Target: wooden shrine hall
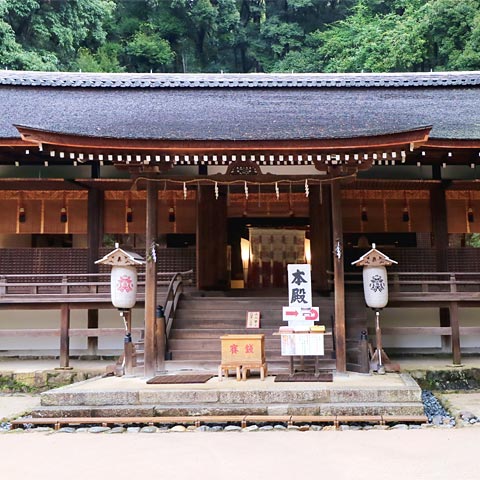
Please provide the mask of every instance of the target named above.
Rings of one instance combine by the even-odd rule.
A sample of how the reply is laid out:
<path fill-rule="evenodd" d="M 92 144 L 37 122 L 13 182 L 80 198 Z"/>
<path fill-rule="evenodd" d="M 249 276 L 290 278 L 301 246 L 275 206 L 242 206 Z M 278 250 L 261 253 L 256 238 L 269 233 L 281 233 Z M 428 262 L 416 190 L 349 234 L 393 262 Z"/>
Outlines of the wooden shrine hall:
<path fill-rule="evenodd" d="M 391 295 L 384 333 L 389 336 L 392 350 L 418 352 L 452 352 L 454 363 L 460 363 L 462 354 L 480 351 L 480 326 L 471 312 L 480 307 L 480 195 L 478 178 L 480 154 L 480 72 L 383 74 L 104 74 L 1 71 L 0 98 L 4 107 L 0 127 L 0 350 L 14 352 L 20 336 L 36 330 L 26 349 L 41 349 L 40 320 L 25 320 L 20 335 L 6 311 L 61 308 L 61 342 L 67 346 L 70 328 L 85 339 L 84 351 L 99 352 L 99 310 L 109 308 L 107 300 L 96 287 L 71 297 L 69 287 L 107 272 L 95 264 L 116 241 L 142 254 L 146 260 L 143 292 L 138 304 L 145 314 L 137 326 L 145 332 L 145 374 L 154 374 L 165 362 L 170 326 L 157 339 L 156 308 L 162 301 L 157 275 L 190 271 L 195 294 L 245 291 L 260 297 L 284 291 L 286 264 L 311 262 L 313 287 L 321 303 L 330 298 L 334 367 L 340 372 L 359 367 L 354 355 L 362 332 L 372 323 L 361 297 L 361 279 L 352 263 L 375 243 L 399 264 L 390 269 Z M 85 328 L 70 326 L 69 310 L 81 309 Z M 55 279 L 63 275 L 63 290 L 53 295 Z M 46 284 L 44 293 L 29 284 Z"/>

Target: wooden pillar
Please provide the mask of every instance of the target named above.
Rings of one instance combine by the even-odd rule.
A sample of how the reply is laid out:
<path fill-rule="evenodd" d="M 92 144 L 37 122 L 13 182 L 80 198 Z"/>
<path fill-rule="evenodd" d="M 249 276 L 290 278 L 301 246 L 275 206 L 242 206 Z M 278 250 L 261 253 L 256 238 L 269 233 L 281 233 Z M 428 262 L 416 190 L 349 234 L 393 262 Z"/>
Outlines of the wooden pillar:
<path fill-rule="evenodd" d="M 103 228 L 104 193 L 97 189 L 91 188 L 88 190 L 87 211 L 87 263 L 88 273 L 98 273 L 98 266 L 94 262 L 100 258 L 100 248 L 102 244 Z M 98 328 L 99 325 L 98 320 L 98 309 L 88 309 L 87 328 Z M 87 347 L 90 355 L 96 355 L 98 350 L 98 337 L 87 337 Z"/>
<path fill-rule="evenodd" d="M 153 376 L 157 368 L 163 368 L 163 365 L 156 366 L 156 309 L 157 300 L 156 296 L 157 290 L 157 265 L 152 256 L 152 250 L 155 246 L 157 235 L 157 214 L 158 190 L 156 182 L 152 181 L 147 181 L 146 210 L 146 252 L 145 256 L 146 260 L 145 283 L 145 332 L 144 355 L 144 370 L 145 376 Z M 163 340 L 157 339 L 158 342 Z"/>
<path fill-rule="evenodd" d="M 447 211 L 446 198 L 445 191 L 446 183 L 443 182 L 432 189 L 430 193 L 430 206 L 432 226 L 432 246 L 435 252 L 435 267 L 437 272 L 448 272 L 448 234 Z M 451 325 L 450 312 L 450 308 L 439 308 L 439 322 L 441 327 L 448 327 Z M 442 351 L 450 351 L 452 338 L 449 336 L 442 336 L 441 341 Z M 441 179 L 441 173 L 439 165 L 434 167 L 433 177 L 437 179 Z"/>
<path fill-rule="evenodd" d="M 449 307 L 450 317 L 451 333 L 453 364 L 456 365 L 461 365 L 461 356 L 460 333 L 458 315 L 458 302 L 451 302 Z"/>
<path fill-rule="evenodd" d="M 125 335 L 124 344 L 124 350 L 125 368 L 124 375 L 133 375 L 133 356 L 134 348 L 133 343 L 131 340 L 131 335 Z M 123 315 L 126 327 L 126 333 L 131 333 L 132 324 L 131 317 L 131 309 L 123 311 Z"/>
<path fill-rule="evenodd" d="M 332 259 L 331 255 L 332 249 L 331 220 L 330 186 L 325 185 L 320 188 L 320 186 L 315 185 L 310 187 L 309 204 L 310 230 L 310 235 L 312 278 L 312 285 L 314 290 L 326 293 L 331 289 L 328 283 L 328 278 L 327 271 L 332 270 Z"/>
<path fill-rule="evenodd" d="M 344 275 L 344 258 L 342 217 L 341 196 L 341 190 L 339 181 L 333 181 L 331 188 L 332 218 L 333 236 L 332 234 L 333 252 L 334 276 L 335 323 L 334 328 L 335 336 L 336 358 L 336 370 L 341 373 L 346 372 L 346 349 L 345 326 L 345 298 Z"/>
<path fill-rule="evenodd" d="M 219 197 L 215 199 L 215 191 L 213 186 L 200 186 L 200 191 L 197 201 L 197 237 L 196 241 L 197 255 L 197 285 L 199 289 L 217 289 L 221 290 L 229 287 L 228 283 L 227 266 L 227 205 L 225 192 L 221 188 Z"/>
<path fill-rule="evenodd" d="M 68 304 L 65 303 L 61 305 L 60 333 L 60 368 L 69 368 L 69 340 L 70 318 L 70 310 Z"/>

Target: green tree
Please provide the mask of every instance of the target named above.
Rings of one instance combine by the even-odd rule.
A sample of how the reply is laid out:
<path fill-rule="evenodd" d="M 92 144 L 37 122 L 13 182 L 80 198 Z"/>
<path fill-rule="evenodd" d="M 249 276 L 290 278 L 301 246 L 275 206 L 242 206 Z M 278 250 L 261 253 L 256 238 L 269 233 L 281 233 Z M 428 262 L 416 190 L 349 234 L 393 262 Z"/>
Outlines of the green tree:
<path fill-rule="evenodd" d="M 6 58 L 6 66 L 13 68 L 47 69 L 68 69 L 74 64 L 78 49 L 82 47 L 95 49 L 102 45 L 105 41 L 107 33 L 104 28 L 105 21 L 113 12 L 116 4 L 111 0 L 72 0 L 58 1 L 38 0 L 1 0 L 0 18 L 13 30 L 16 47 L 12 50 L 11 37 L 7 44 L 2 43 L 0 49 L 16 53 Z"/>
<path fill-rule="evenodd" d="M 479 57 L 477 48 L 480 44 L 480 0 L 467 0 L 460 2 L 453 0 L 396 0 L 389 2 L 378 0 L 359 0 L 346 18 L 335 23 L 325 30 L 320 29 L 308 35 L 299 54 L 287 53 L 284 59 L 273 66 L 279 69 L 302 71 L 305 67 L 327 72 L 394 71 L 420 71 L 436 69 L 480 68 Z"/>
<path fill-rule="evenodd" d="M 167 40 L 163 39 L 160 35 L 151 29 L 149 25 L 145 25 L 143 30 L 137 31 L 131 40 L 127 44 L 126 49 L 126 53 L 131 56 L 136 67 L 141 73 L 149 70 L 162 71 L 166 65 L 170 64 L 174 58 L 174 54 Z"/>

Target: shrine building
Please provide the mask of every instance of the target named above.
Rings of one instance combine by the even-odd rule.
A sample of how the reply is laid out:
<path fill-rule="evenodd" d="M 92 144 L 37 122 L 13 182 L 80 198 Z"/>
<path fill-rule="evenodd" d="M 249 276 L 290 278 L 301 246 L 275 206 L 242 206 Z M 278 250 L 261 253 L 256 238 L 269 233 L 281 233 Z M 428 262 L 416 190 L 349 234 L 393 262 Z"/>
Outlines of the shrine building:
<path fill-rule="evenodd" d="M 351 264 L 369 250 L 372 243 L 397 263 L 388 268 L 391 298 L 382 315 L 385 350 L 394 353 L 444 353 L 460 364 L 461 355 L 480 352 L 480 171 L 480 72 L 361 74 L 115 74 L 1 71 L 0 78 L 0 351 L 5 355 L 59 355 L 97 355 L 115 355 L 122 349 L 121 323 L 108 298 L 108 268 L 95 264 L 118 243 L 146 259 L 146 269 L 138 268 L 143 282 L 133 315 L 133 328 L 145 340 L 145 372 L 154 373 L 164 361 L 217 361 L 221 328 L 209 325 L 208 315 L 194 317 L 194 302 L 211 297 L 210 308 L 222 310 L 226 328 L 242 330 L 246 310 L 260 310 L 261 329 L 267 336 L 282 323 L 280 303 L 285 302 L 287 264 L 310 262 L 314 300 L 332 337 L 328 365 L 338 371 L 364 371 L 357 354 L 361 337 L 372 332 L 373 313 L 365 306 L 361 291 L 361 271 Z M 175 273 L 182 273 L 184 289 L 168 312 L 166 338 L 158 339 L 153 320 Z M 238 325 L 228 325 L 226 301 L 237 302 L 246 297 Z M 182 326 L 197 333 L 184 343 L 176 330 Z"/>

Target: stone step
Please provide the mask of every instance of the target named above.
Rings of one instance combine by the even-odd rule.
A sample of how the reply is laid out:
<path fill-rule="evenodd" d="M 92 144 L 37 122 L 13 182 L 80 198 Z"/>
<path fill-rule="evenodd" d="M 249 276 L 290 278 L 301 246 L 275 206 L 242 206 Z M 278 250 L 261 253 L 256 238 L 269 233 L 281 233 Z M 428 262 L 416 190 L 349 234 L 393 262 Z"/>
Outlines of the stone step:
<path fill-rule="evenodd" d="M 196 404 L 188 404 L 122 405 L 100 406 L 57 406 L 37 407 L 31 413 L 33 418 L 78 417 L 137 417 L 211 415 L 217 416 L 236 415 L 320 415 L 324 416 L 343 415 L 423 415 L 424 411 L 422 402 L 366 402 L 344 403 L 339 402 L 315 404 L 306 403 L 234 404 L 216 404 L 212 403 Z"/>
<path fill-rule="evenodd" d="M 388 414 L 397 415 L 419 415 L 423 413 L 420 388 L 408 374 L 391 374 L 384 376 L 366 376 L 351 374 L 347 377 L 334 377 L 334 382 L 275 383 L 272 377 L 267 377 L 263 382 L 253 377 L 244 382 L 238 382 L 231 378 L 221 382 L 215 377 L 204 384 L 146 385 L 144 380 L 112 377 L 95 379 L 55 389 L 41 394 L 41 406 L 35 415 L 53 416 L 55 411 L 62 416 L 79 416 L 83 410 L 85 416 L 112 416 L 116 410 L 118 415 L 129 416 L 137 414 L 146 416 L 157 415 L 224 414 L 230 413 L 285 414 L 331 415 L 335 414 L 370 415 Z"/>

